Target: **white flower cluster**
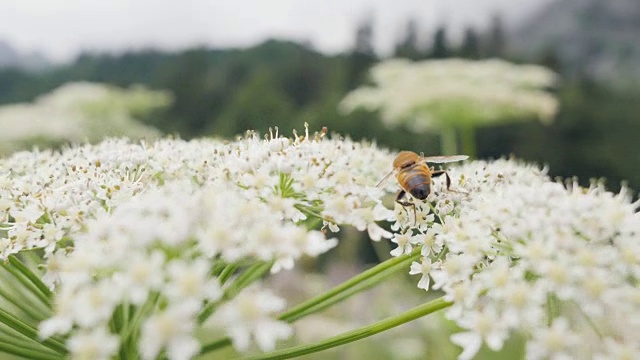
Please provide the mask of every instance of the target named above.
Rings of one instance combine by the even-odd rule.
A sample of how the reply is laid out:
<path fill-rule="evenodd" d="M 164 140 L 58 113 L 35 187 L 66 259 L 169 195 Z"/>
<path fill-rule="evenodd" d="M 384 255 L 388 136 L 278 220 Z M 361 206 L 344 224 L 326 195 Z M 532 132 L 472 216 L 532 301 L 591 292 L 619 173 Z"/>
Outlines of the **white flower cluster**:
<path fill-rule="evenodd" d="M 532 116 L 544 122 L 551 121 L 557 110 L 557 100 L 543 89 L 553 85 L 556 80 L 556 75 L 543 67 L 531 65 L 516 65 L 497 59 L 478 61 L 454 59 L 413 62 L 405 60 L 395 59 L 380 63 L 372 68 L 371 75 L 374 86 L 368 86 L 357 89 L 347 95 L 340 104 L 340 109 L 344 112 L 350 112 L 361 107 L 370 111 L 380 110 L 383 122 L 390 127 L 404 125 L 418 132 L 446 127 L 473 126 L 481 126 L 503 121 L 511 121 Z"/>
<path fill-rule="evenodd" d="M 106 136 L 127 136 L 131 138 L 157 137 L 161 134 L 154 128 L 139 123 L 136 117 L 170 104 L 172 98 L 167 92 L 149 90 L 139 86 L 128 89 L 120 89 L 102 84 L 82 82 L 65 84 L 49 93 L 41 96 L 32 103 L 23 103 L 0 106 L 0 126 L 3 130 L 0 134 L 0 153 L 6 153 L 36 145 L 46 145 L 89 140 L 97 141 Z"/>
<path fill-rule="evenodd" d="M 369 143 L 324 139 L 324 134 L 308 135 L 291 139 L 273 136 L 263 140 L 252 134 L 235 142 L 163 140 L 148 145 L 132 144 L 123 140 L 108 140 L 98 145 L 69 148 L 61 152 L 24 152 L 0 161 L 0 258 L 31 248 L 44 248 L 47 259 L 46 281 L 55 291 L 55 315 L 41 324 L 41 337 L 69 333 L 68 349 L 79 358 L 110 358 L 123 346 L 135 340 L 141 358 L 156 358 L 163 350 L 170 359 L 190 358 L 200 350 L 200 343 L 195 337 L 196 330 L 203 328 L 223 329 L 239 350 L 246 350 L 252 338 L 262 350 L 273 349 L 276 340 L 290 336 L 290 326 L 274 318 L 284 305 L 284 301 L 256 284 L 235 296 L 226 294 L 236 277 L 224 283 L 219 280 L 215 265 L 236 264 L 240 269 L 259 260 L 271 265 L 272 272 L 290 268 L 302 255 L 317 256 L 336 245 L 336 239 L 327 239 L 324 232 L 311 230 L 317 223 L 336 231 L 339 225 L 352 225 L 378 239 L 392 236 L 375 223 L 393 218 L 393 213 L 379 203 L 384 192 L 373 186 L 390 160 L 390 154 Z M 206 322 L 200 317 L 209 305 L 215 305 L 213 315 Z"/>
<path fill-rule="evenodd" d="M 412 264 L 410 273 L 423 275 L 417 286 L 426 290 L 439 288 L 453 304 L 445 313 L 465 331 L 452 335 L 452 341 L 465 349 L 459 359 L 472 359 L 483 343 L 493 350 L 501 349 L 508 336 L 516 332 L 527 336 L 527 359 L 566 358 L 638 358 L 640 354 L 640 224 L 639 202 L 632 203 L 628 190 L 624 189 L 617 195 L 606 191 L 600 183 L 585 189 L 574 183 L 567 185 L 549 180 L 544 170 L 512 161 L 500 160 L 490 163 L 478 161 L 449 170 L 454 184 L 449 192 L 442 186 L 424 202 L 416 202 L 417 220 L 412 210 L 396 205 L 397 220 L 393 227 L 400 232 L 391 240 L 399 245 L 393 255 L 411 252 L 414 247 L 421 247 L 421 260 Z"/>

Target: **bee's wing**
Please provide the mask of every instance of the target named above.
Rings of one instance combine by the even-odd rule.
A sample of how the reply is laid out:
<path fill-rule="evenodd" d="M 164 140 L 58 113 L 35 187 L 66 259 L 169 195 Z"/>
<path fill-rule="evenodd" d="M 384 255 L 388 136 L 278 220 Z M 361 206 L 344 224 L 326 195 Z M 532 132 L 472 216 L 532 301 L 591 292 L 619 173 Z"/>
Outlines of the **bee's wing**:
<path fill-rule="evenodd" d="M 397 170 L 395 169 L 391 171 L 375 186 L 378 188 L 380 188 L 387 183 L 390 178 L 391 180 L 392 175 L 395 175 L 397 172 Z"/>
<path fill-rule="evenodd" d="M 454 155 L 452 156 L 434 156 L 424 157 L 423 160 L 429 163 L 444 163 L 462 161 L 468 159 L 468 155 Z"/>

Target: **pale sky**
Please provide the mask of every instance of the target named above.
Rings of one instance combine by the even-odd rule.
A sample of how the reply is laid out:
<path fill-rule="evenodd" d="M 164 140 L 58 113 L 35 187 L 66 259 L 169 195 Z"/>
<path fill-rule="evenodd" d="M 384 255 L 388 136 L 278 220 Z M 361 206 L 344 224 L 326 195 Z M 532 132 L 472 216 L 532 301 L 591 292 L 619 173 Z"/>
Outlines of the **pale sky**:
<path fill-rule="evenodd" d="M 439 23 L 449 24 L 452 32 L 458 32 L 467 24 L 485 28 L 491 15 L 497 12 L 504 14 L 507 22 L 514 24 L 552 0 L 294 0 L 109 0 L 97 1 L 75 0 L 0 0 L 0 40 L 4 40 L 22 51 L 42 50 L 48 57 L 58 61 L 70 60 L 82 50 L 117 52 L 125 50 L 151 47 L 171 50 L 182 49 L 197 45 L 216 47 L 247 46 L 275 37 L 311 42 L 318 50 L 331 53 L 342 51 L 352 46 L 355 26 L 367 13 L 372 14 L 375 22 L 375 36 L 377 49 L 382 53 L 388 52 L 403 32 L 407 18 L 411 16 L 418 20 L 426 33 Z"/>

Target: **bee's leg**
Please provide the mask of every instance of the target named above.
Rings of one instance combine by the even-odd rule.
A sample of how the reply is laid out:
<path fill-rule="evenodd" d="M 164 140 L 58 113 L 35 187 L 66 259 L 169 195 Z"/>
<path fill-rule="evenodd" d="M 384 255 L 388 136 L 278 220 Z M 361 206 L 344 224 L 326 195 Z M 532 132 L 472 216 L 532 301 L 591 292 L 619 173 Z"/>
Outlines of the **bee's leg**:
<path fill-rule="evenodd" d="M 397 193 L 395 201 L 404 207 L 409 207 L 409 206 L 413 208 L 414 216 L 414 226 L 416 225 L 417 221 L 417 213 L 416 208 L 414 203 L 402 200 L 406 194 L 405 190 L 401 190 Z"/>
<path fill-rule="evenodd" d="M 433 171 L 431 174 L 432 177 L 437 177 L 443 174 L 445 175 L 446 181 L 446 189 L 448 190 L 450 189 L 451 181 L 451 180 L 446 170 L 436 170 L 438 171 Z"/>

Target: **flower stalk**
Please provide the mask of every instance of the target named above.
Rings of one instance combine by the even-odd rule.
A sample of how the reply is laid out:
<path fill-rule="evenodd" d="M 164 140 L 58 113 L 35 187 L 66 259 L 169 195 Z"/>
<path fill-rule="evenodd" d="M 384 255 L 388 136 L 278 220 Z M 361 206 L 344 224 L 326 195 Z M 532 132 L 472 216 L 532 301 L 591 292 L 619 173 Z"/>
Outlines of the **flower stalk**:
<path fill-rule="evenodd" d="M 43 350 L 42 348 L 31 348 L 28 343 L 23 343 L 13 340 L 10 342 L 0 340 L 0 351 L 9 354 L 29 359 L 38 360 L 61 360 L 65 358 L 65 356 L 61 354 L 53 353 L 47 350 Z"/>
<path fill-rule="evenodd" d="M 315 297 L 295 306 L 280 315 L 279 318 L 284 321 L 291 322 L 332 305 L 354 294 L 364 290 L 374 285 L 388 276 L 398 271 L 405 270 L 408 265 L 420 255 L 419 249 L 416 249 L 409 255 L 389 259 L 355 276 L 321 295 Z"/>
<path fill-rule="evenodd" d="M 263 277 L 269 270 L 273 264 L 271 263 L 256 263 L 242 273 L 226 290 L 222 298 L 223 300 L 227 300 L 231 299 L 241 291 L 252 283 Z M 218 302 L 210 302 L 204 306 L 198 317 L 198 322 L 202 324 L 215 312 Z M 227 275 L 223 278 L 227 279 L 231 275 L 228 271 Z M 229 271 L 233 268 L 231 266 L 224 269 Z"/>
<path fill-rule="evenodd" d="M 273 352 L 246 357 L 245 359 L 256 360 L 286 359 L 310 354 L 346 344 L 369 337 L 414 320 L 451 306 L 453 303 L 447 301 L 440 297 L 395 316 L 390 317 L 367 326 L 340 334 L 314 344 L 298 346 Z"/>
<path fill-rule="evenodd" d="M 56 339 L 51 338 L 40 341 L 37 329 L 24 322 L 0 308 L 0 322 L 1 322 L 9 327 L 37 343 L 39 342 L 50 349 L 60 354 L 66 354 L 67 350 L 64 344 Z"/>
<path fill-rule="evenodd" d="M 293 322 L 311 314 L 318 312 L 355 294 L 373 286 L 393 274 L 406 269 L 407 266 L 421 254 L 418 249 L 411 254 L 399 257 L 391 258 L 359 274 L 326 292 L 297 305 L 280 314 L 278 318 L 289 323 Z M 203 346 L 200 353 L 202 355 L 222 348 L 231 345 L 231 338 L 223 338 L 210 343 Z"/>
<path fill-rule="evenodd" d="M 44 304 L 49 305 L 51 302 L 51 298 L 52 294 L 50 289 L 43 283 L 39 276 L 32 271 L 15 255 L 11 255 L 9 258 L 9 263 L 15 267 L 25 278 L 31 282 L 26 282 L 24 278 L 15 273 L 14 274 L 17 279 L 32 291 Z M 13 273 L 12 269 L 8 265 L 6 268 Z M 36 289 L 32 289 L 34 285 Z"/>

